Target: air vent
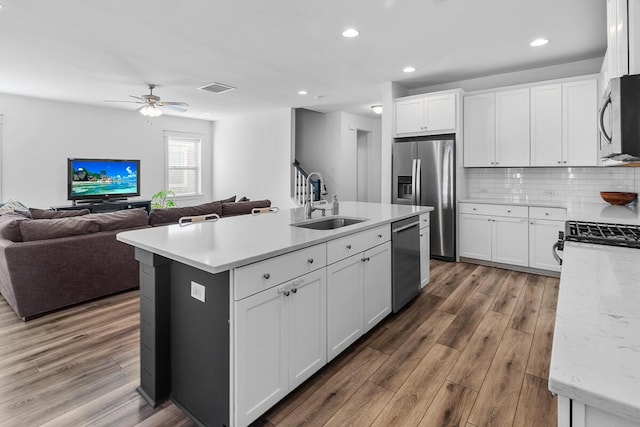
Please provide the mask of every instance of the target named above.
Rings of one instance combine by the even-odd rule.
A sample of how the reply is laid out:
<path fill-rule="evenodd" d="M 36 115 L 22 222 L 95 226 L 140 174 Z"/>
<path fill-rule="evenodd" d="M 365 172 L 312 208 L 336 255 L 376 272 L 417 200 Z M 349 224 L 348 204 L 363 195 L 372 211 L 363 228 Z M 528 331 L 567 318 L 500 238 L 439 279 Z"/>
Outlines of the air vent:
<path fill-rule="evenodd" d="M 199 89 L 212 92 L 218 94 L 229 91 L 234 89 L 236 88 L 225 84 L 214 82 L 214 83 L 200 87 Z"/>

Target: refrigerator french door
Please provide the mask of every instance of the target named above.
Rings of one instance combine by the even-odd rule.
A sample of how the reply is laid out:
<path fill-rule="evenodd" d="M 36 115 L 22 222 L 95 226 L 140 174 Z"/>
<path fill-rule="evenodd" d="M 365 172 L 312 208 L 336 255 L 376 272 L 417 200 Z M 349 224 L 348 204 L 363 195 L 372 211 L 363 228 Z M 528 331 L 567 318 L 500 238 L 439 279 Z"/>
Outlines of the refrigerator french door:
<path fill-rule="evenodd" d="M 455 206 L 455 140 L 453 135 L 430 137 L 398 139 L 393 142 L 393 164 L 392 203 L 425 206 L 430 206 L 435 209 L 431 213 L 430 234 L 431 257 L 447 261 L 455 261 L 456 247 Z"/>

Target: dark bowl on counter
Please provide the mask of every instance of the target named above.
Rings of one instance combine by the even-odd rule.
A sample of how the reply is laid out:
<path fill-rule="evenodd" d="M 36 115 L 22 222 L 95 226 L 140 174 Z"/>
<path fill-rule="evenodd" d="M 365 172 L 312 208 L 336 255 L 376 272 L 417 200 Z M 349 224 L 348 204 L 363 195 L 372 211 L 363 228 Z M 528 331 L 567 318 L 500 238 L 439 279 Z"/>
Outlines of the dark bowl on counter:
<path fill-rule="evenodd" d="M 632 202 L 637 199 L 637 193 L 633 192 L 599 192 L 603 200 L 613 205 L 625 205 Z"/>

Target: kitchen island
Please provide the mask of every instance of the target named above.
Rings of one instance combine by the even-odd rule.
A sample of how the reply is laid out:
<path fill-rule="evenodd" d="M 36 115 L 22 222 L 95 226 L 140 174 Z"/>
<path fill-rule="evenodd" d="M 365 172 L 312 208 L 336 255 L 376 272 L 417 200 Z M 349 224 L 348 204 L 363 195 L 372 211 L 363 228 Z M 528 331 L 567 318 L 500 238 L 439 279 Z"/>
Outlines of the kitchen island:
<path fill-rule="evenodd" d="M 364 221 L 331 230 L 318 230 L 292 226 L 305 222 L 302 208 L 271 213 L 224 218 L 215 222 L 197 223 L 183 227 L 176 225 L 118 233 L 118 240 L 135 246 L 136 259 L 140 262 L 141 394 L 153 406 L 169 398 L 202 425 L 244 426 L 254 420 L 374 326 L 391 312 L 391 223 L 418 215 L 427 224 L 430 207 L 352 202 L 341 202 L 339 216 Z"/>
<path fill-rule="evenodd" d="M 558 395 L 558 426 L 614 426 L 621 427 L 640 426 L 640 249 L 581 243 L 566 242 L 565 245 L 549 376 L 549 389 Z"/>

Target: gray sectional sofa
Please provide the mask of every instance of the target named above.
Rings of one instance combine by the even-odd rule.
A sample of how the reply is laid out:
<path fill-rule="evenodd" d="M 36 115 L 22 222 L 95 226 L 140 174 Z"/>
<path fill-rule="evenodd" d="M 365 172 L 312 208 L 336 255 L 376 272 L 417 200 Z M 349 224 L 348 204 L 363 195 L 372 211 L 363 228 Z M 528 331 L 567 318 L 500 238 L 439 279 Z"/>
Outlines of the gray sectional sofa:
<path fill-rule="evenodd" d="M 233 202 L 228 199 L 185 208 L 153 209 L 148 216 L 144 208 L 94 214 L 78 211 L 63 211 L 54 214 L 50 211 L 32 210 L 32 219 L 18 213 L 0 214 L 0 292 L 20 318 L 27 320 L 64 307 L 139 287 L 139 271 L 133 247 L 116 240 L 115 235 L 125 230 L 176 223 L 181 216 L 186 216 L 216 213 L 222 217 L 250 213 L 254 207 L 269 207 L 271 201 Z M 82 212 L 79 216 L 65 217 L 74 213 Z"/>

